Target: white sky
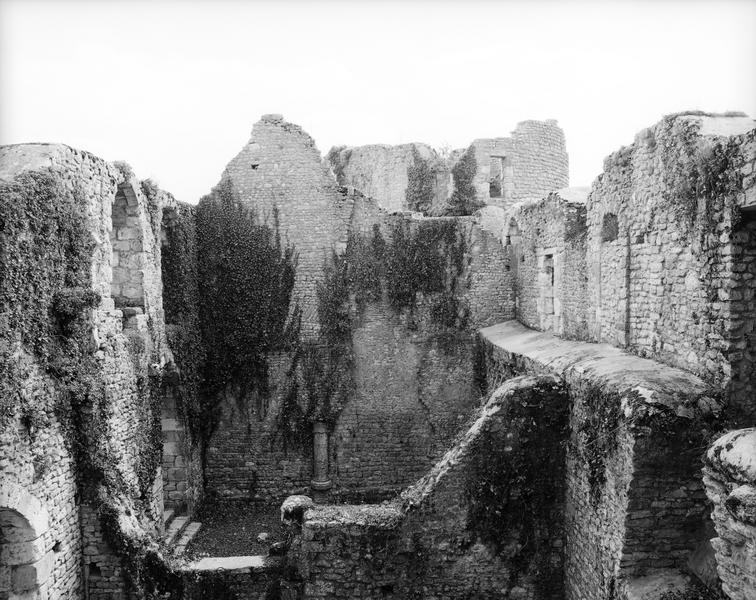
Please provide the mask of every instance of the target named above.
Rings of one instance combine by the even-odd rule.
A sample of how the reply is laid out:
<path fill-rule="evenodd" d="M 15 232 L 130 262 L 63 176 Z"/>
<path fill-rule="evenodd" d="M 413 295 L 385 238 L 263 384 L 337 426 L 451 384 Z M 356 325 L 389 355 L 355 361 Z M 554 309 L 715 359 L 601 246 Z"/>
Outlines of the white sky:
<path fill-rule="evenodd" d="M 740 110 L 756 117 L 756 1 L 748 1 L 501 2 L 463 1 L 348 2 L 136 1 L 0 0 L 0 143 L 61 142 L 90 151 L 109 160 L 126 159 L 141 178 L 151 177 L 181 200 L 194 203 L 217 182 L 225 165 L 248 140 L 252 124 L 264 113 L 275 112 L 304 127 L 324 154 L 331 145 L 421 141 L 435 145 L 465 146 L 475 137 L 507 136 L 519 120 L 556 118 L 566 133 L 572 185 L 588 185 L 601 171 L 603 157 L 633 139 L 634 134 L 667 113 L 690 109 L 713 111 Z"/>

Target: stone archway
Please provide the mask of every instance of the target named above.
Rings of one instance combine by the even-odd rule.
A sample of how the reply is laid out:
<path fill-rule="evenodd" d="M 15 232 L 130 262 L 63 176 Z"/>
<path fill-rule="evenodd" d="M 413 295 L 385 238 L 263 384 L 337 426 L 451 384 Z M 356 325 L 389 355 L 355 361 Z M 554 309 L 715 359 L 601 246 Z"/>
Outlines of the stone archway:
<path fill-rule="evenodd" d="M 43 588 L 51 572 L 53 564 L 53 551 L 45 552 L 45 539 L 49 522 L 47 512 L 38 500 L 16 484 L 1 484 L 0 489 L 0 597 L 16 600 L 45 600 Z"/>

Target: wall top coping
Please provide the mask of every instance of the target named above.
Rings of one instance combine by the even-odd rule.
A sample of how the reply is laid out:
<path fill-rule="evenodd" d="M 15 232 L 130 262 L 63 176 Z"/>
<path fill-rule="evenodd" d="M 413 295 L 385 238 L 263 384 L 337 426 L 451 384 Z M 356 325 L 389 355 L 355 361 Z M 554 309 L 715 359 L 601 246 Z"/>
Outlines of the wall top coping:
<path fill-rule="evenodd" d="M 586 379 L 615 390 L 625 397 L 631 393 L 646 405 L 660 405 L 673 410 L 677 416 L 688 418 L 719 412 L 722 406 L 715 399 L 715 391 L 694 374 L 648 359 L 640 358 L 608 344 L 565 340 L 544 332 L 535 331 L 514 320 L 497 324 L 480 330 L 481 337 L 499 350 L 509 354 L 523 356 L 566 378 L 575 377 Z M 626 407 L 626 416 L 630 416 Z"/>
<path fill-rule="evenodd" d="M 252 555 L 250 556 L 208 557 L 190 563 L 180 568 L 184 572 L 200 572 L 217 571 L 245 573 L 257 572 L 277 568 L 280 564 L 281 558 L 259 555 Z"/>

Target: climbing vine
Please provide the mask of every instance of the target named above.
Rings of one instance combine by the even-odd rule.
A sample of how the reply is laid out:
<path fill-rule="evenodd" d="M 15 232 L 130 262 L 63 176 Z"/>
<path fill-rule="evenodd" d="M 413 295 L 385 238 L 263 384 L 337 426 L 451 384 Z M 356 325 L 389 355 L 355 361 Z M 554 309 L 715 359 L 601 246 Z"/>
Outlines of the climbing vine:
<path fill-rule="evenodd" d="M 166 384 L 171 386 L 176 395 L 177 409 L 187 424 L 193 442 L 201 442 L 200 448 L 204 448 L 204 439 L 199 433 L 208 433 L 205 429 L 206 418 L 205 407 L 201 397 L 202 384 L 201 380 L 205 354 L 202 342 L 199 314 L 199 289 L 197 257 L 197 212 L 195 207 L 179 203 L 175 209 L 164 210 L 163 223 L 165 238 L 161 251 L 162 259 L 163 303 L 168 344 L 172 350 L 176 371 L 168 373 Z"/>
<path fill-rule="evenodd" d="M 321 420 L 332 427 L 354 389 L 352 333 L 362 310 L 368 302 L 380 300 L 385 294 L 392 308 L 399 313 L 407 312 L 410 326 L 420 297 L 431 299 L 429 312 L 434 323 L 443 328 L 464 328 L 467 324 L 467 312 L 460 303 L 461 280 L 466 264 L 466 238 L 454 219 L 429 220 L 416 226 L 398 220 L 389 227 L 388 242 L 384 237 L 379 226 L 374 226 L 372 235 L 351 235 L 343 253 L 333 252 L 324 265 L 324 275 L 317 287 L 319 338 L 315 341 L 300 344 L 294 354 L 288 375 L 289 387 L 282 400 L 277 418 L 277 430 L 287 447 L 307 447 L 312 423 Z"/>
<path fill-rule="evenodd" d="M 197 238 L 200 323 L 205 355 L 202 379 L 201 438 L 208 439 L 217 424 L 222 393 L 229 386 L 238 386 L 241 400 L 251 395 L 256 398 L 258 415 L 262 416 L 264 411 L 263 401 L 268 395 L 268 355 L 272 352 L 291 348 L 299 338 L 300 312 L 297 303 L 291 308 L 297 258 L 294 248 L 281 243 L 276 210 L 271 216 L 272 224 L 263 220 L 240 202 L 229 181 L 225 181 L 200 201 L 197 210 Z"/>

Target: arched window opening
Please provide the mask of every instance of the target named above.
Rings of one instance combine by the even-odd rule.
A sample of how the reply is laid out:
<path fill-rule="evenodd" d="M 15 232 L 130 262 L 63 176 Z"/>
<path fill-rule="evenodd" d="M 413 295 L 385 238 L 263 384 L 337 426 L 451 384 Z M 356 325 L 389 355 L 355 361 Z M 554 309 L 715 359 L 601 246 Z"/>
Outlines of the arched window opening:
<path fill-rule="evenodd" d="M 615 241 L 618 237 L 619 232 L 617 215 L 611 213 L 604 214 L 602 225 L 601 238 L 602 242 L 610 242 Z"/>
<path fill-rule="evenodd" d="M 111 295 L 117 307 L 144 307 L 144 254 L 142 230 L 140 220 L 138 201 L 132 187 L 127 184 L 122 184 L 118 188 L 112 207 L 112 227 L 110 235 L 112 251 L 112 272 Z"/>

